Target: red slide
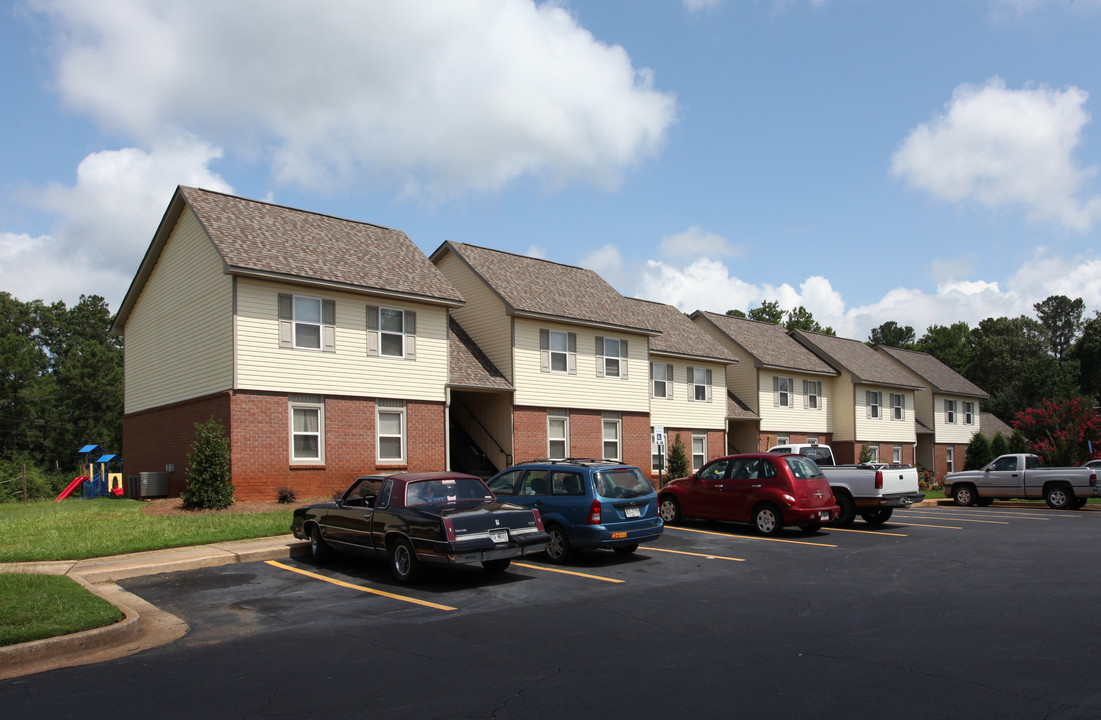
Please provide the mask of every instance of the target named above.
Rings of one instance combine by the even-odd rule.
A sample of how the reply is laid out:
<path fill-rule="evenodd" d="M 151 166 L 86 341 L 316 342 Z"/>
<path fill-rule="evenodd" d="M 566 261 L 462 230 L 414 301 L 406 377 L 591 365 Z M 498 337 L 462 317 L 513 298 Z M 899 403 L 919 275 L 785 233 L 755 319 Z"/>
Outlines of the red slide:
<path fill-rule="evenodd" d="M 55 499 L 56 503 L 66 498 L 85 481 L 89 479 L 87 476 L 80 476 L 73 479 L 73 480 Z"/>

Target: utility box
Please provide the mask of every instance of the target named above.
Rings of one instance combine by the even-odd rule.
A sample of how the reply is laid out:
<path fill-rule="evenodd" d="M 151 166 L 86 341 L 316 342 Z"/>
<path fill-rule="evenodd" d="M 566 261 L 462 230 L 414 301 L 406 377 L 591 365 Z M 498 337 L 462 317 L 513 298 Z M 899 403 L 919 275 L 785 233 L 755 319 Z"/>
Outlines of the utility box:
<path fill-rule="evenodd" d="M 169 474 L 165 472 L 141 472 L 138 478 L 138 494 L 132 497 L 144 498 L 163 497 L 168 497 L 169 479 Z M 132 483 L 133 481 L 133 476 L 129 476 Z"/>

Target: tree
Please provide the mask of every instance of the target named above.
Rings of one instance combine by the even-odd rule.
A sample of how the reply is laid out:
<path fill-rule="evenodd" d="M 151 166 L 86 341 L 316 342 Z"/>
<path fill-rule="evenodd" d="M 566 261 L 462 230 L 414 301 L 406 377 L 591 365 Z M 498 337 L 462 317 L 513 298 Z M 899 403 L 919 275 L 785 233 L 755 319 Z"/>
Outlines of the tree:
<path fill-rule="evenodd" d="M 689 476 L 689 464 L 685 446 L 682 441 L 680 433 L 675 433 L 674 442 L 670 447 L 668 457 L 668 476 L 671 478 L 679 478 Z"/>
<path fill-rule="evenodd" d="M 1072 356 L 1078 363 L 1078 384 L 1080 392 L 1097 400 L 1101 400 L 1101 312 L 1095 311 L 1094 317 L 1084 322 L 1081 334 L 1072 351 Z"/>
<path fill-rule="evenodd" d="M 928 353 L 965 377 L 969 376 L 974 341 L 971 329 L 966 322 L 960 321 L 950 326 L 931 325 L 917 342 L 915 349 Z"/>
<path fill-rule="evenodd" d="M 787 312 L 785 316 L 784 326 L 789 330 L 801 330 L 834 336 L 835 333 L 832 327 L 824 327 L 817 322 L 813 317 L 812 313 L 803 306 L 799 306 Z"/>
<path fill-rule="evenodd" d="M 739 318 L 743 318 L 743 319 L 747 317 L 746 313 L 740 310 L 736 309 L 727 310 L 725 314 L 728 316 Z"/>
<path fill-rule="evenodd" d="M 872 455 L 870 446 L 866 442 L 861 444 L 861 449 L 858 458 L 858 463 L 862 464 L 871 462 Z"/>
<path fill-rule="evenodd" d="M 1064 295 L 1054 295 L 1033 306 L 1041 323 L 1047 331 L 1050 351 L 1060 364 L 1064 363 L 1082 331 L 1084 323 L 1083 318 L 1085 303 L 1081 298 L 1071 299 Z"/>
<path fill-rule="evenodd" d="M 41 337 L 37 332 L 40 303 L 24 303 L 5 292 L 0 292 L 0 456 L 10 458 L 21 452 L 29 452 L 40 445 L 46 428 L 45 423 L 49 392 L 47 373 L 50 364 Z"/>
<path fill-rule="evenodd" d="M 750 309 L 747 315 L 749 319 L 765 322 L 777 325 L 781 324 L 784 318 L 784 314 L 779 304 L 779 301 L 771 301 L 765 300 L 760 306 Z"/>
<path fill-rule="evenodd" d="M 1060 373 L 1055 358 L 1048 353 L 1046 329 L 1037 321 L 1024 315 L 1016 318 L 987 318 L 972 330 L 973 350 L 969 370 L 964 376 L 991 394 L 991 398 L 985 403 L 985 408 L 999 417 L 1012 417 L 1021 410 L 1036 405 L 1043 399 L 1060 395 Z"/>
<path fill-rule="evenodd" d="M 977 430 L 969 441 L 965 455 L 964 470 L 973 470 L 982 469 L 994 459 L 991 449 L 990 442 L 986 436 Z"/>
<path fill-rule="evenodd" d="M 204 423 L 195 423 L 195 436 L 188 458 L 188 466 L 186 472 L 187 485 L 180 497 L 187 506 L 208 509 L 219 509 L 227 507 L 234 502 L 234 489 L 230 475 L 230 451 L 228 439 L 221 424 L 213 418 Z"/>
<path fill-rule="evenodd" d="M 1094 410 L 1092 401 L 1086 398 L 1073 398 L 1062 400 L 1043 399 L 1037 406 L 1027 408 L 1016 415 L 1013 426 L 1020 430 L 1029 443 L 1032 452 L 1038 455 L 1050 466 L 1069 466 L 1092 459 L 1089 447 L 1091 443 L 1096 448 L 1101 440 L 1101 416 Z"/>
<path fill-rule="evenodd" d="M 913 349 L 916 342 L 916 338 L 914 328 L 910 326 L 900 326 L 896 321 L 888 321 L 872 329 L 868 341 L 870 345 L 907 349 Z"/>
<path fill-rule="evenodd" d="M 1025 453 L 1029 452 L 1028 443 L 1023 434 L 1019 429 L 1014 429 L 1009 441 L 1009 453 Z"/>
<path fill-rule="evenodd" d="M 996 458 L 1006 454 L 1010 453 L 1009 442 L 1001 432 L 1002 431 L 997 431 L 991 439 L 990 444 L 991 457 Z"/>

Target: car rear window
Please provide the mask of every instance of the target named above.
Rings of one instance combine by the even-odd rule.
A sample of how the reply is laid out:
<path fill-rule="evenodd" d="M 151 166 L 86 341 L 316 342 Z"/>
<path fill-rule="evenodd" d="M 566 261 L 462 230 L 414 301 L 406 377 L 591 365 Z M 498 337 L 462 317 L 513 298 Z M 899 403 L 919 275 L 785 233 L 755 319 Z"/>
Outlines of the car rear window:
<path fill-rule="evenodd" d="M 653 487 L 639 469 L 634 467 L 622 467 L 609 470 L 598 471 L 594 475 L 598 495 L 609 498 L 629 498 L 640 497 L 654 492 Z"/>
<path fill-rule="evenodd" d="M 482 481 L 475 478 L 451 478 L 453 479 L 423 480 L 409 483 L 406 489 L 406 506 L 447 503 L 465 500 L 491 500 L 495 498 Z"/>
<path fill-rule="evenodd" d="M 783 458 L 796 479 L 810 479 L 825 478 L 817 464 L 805 457 L 800 455 L 790 455 Z"/>

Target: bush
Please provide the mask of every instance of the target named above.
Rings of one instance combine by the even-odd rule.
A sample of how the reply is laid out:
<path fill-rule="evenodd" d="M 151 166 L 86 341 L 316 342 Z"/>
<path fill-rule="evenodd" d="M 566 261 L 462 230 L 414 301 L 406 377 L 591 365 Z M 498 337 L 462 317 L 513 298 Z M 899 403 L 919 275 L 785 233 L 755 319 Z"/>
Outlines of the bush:
<path fill-rule="evenodd" d="M 276 489 L 277 495 L 277 501 L 282 504 L 288 504 L 296 501 L 296 493 L 294 489 L 289 487 L 280 487 Z"/>
<path fill-rule="evenodd" d="M 986 467 L 994 458 L 989 440 L 980 432 L 976 431 L 973 435 L 967 447 L 964 465 L 964 470 L 977 470 Z"/>
<path fill-rule="evenodd" d="M 28 500 L 54 499 L 72 479 L 66 473 L 44 469 L 26 457 L 19 456 L 9 459 L 0 459 L 0 502 L 10 502 Z M 24 469 L 26 481 L 26 494 L 24 497 Z"/>
<path fill-rule="evenodd" d="M 668 454 L 668 477 L 674 479 L 684 477 L 689 475 L 690 467 L 685 447 L 681 439 L 680 433 L 677 433 Z"/>
<path fill-rule="evenodd" d="M 994 435 L 991 441 L 990 447 L 992 459 L 1005 455 L 1010 453 L 1009 444 L 1007 440 L 999 430 Z"/>
<path fill-rule="evenodd" d="M 230 452 L 228 439 L 221 424 L 212 418 L 205 423 L 195 423 L 195 438 L 188 456 L 187 487 L 181 494 L 181 498 L 186 506 L 205 509 L 222 509 L 234 503 L 234 489 L 230 476 Z"/>
<path fill-rule="evenodd" d="M 858 459 L 858 463 L 862 464 L 871 462 L 872 456 L 871 449 L 867 443 L 862 443 L 861 448 Z"/>

